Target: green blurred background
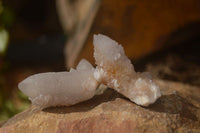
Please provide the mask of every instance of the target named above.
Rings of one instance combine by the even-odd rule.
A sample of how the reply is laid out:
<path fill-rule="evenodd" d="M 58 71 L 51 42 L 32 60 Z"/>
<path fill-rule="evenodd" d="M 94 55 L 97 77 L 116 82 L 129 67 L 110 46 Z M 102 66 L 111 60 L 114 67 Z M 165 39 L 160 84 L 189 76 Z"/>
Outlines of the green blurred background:
<path fill-rule="evenodd" d="M 55 61 L 51 61 L 51 56 L 46 56 L 40 52 L 45 50 L 49 48 L 45 44 L 48 39 L 59 40 L 58 35 L 62 40 L 62 46 L 64 45 L 65 37 L 62 30 L 57 17 L 56 9 L 54 0 L 29 0 L 31 1 L 24 0 L 20 0 L 16 1 L 12 0 L 4 0 L 0 2 L 0 121 L 6 120 L 16 114 L 29 107 L 30 103 L 28 99 L 23 93 L 18 90 L 17 86 L 19 82 L 28 76 L 35 73 L 50 71 L 59 71 L 64 69 L 63 57 L 52 58 Z M 22 52 L 25 53 L 25 56 L 21 55 Z M 27 47 L 31 48 L 27 51 Z M 35 59 L 35 54 L 37 56 Z M 52 42 L 52 40 L 49 41 Z M 48 54 L 51 55 L 51 53 Z"/>

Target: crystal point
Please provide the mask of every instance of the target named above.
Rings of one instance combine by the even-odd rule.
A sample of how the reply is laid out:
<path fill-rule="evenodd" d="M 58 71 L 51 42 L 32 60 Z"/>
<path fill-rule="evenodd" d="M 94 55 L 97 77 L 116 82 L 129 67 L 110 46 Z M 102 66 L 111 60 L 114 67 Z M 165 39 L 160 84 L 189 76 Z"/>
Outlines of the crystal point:
<path fill-rule="evenodd" d="M 94 55 L 96 62 L 97 66 L 97 70 L 95 70 L 96 74 L 95 78 L 98 77 L 97 81 L 98 80 L 103 83 L 109 87 L 114 89 L 120 93 L 127 97 L 132 101 L 139 105 L 146 106 L 155 102 L 161 95 L 159 88 L 153 81 L 152 78 L 150 78 L 149 74 L 143 73 L 136 73 L 133 66 L 128 58 L 125 54 L 123 47 L 120 45 L 115 41 L 106 36 L 99 34 L 98 35 L 94 35 L 94 42 L 93 40 L 94 48 Z"/>

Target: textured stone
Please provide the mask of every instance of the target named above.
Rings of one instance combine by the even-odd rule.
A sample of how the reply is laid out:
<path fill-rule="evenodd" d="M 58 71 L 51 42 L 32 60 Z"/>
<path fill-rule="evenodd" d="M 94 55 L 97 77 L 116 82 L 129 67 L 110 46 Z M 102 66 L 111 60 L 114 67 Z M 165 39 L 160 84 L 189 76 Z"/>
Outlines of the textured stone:
<path fill-rule="evenodd" d="M 104 92 L 103 94 L 95 96 L 94 98 L 88 101 L 69 107 L 60 107 L 48 108 L 41 111 L 35 106 L 30 107 L 29 109 L 15 116 L 9 120 L 1 127 L 0 132 L 3 133 L 23 133 L 27 132 L 32 133 L 44 132 L 53 133 L 87 133 L 98 132 L 96 133 L 109 132 L 119 133 L 126 132 L 163 132 L 161 133 L 170 132 L 200 132 L 200 94 L 200 88 L 179 83 L 157 80 L 162 92 L 163 96 L 159 98 L 157 102 L 150 106 L 145 108 L 137 105 L 131 102 L 127 99 L 115 92 L 109 89 Z"/>

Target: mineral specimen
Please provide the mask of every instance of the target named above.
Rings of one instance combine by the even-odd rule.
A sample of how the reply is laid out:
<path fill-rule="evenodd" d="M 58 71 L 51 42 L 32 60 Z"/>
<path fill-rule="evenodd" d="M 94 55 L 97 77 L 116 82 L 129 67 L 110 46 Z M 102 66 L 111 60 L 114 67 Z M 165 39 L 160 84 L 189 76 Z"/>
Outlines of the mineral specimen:
<path fill-rule="evenodd" d="M 36 74 L 29 77 L 22 81 L 18 86 L 22 92 L 28 96 L 32 103 L 32 104 L 37 105 L 43 107 L 55 106 L 59 106 L 63 105 L 68 106 L 87 100 L 93 97 L 95 93 L 95 91 L 99 84 L 93 77 L 94 69 L 90 63 L 85 60 L 81 60 L 76 69 L 77 70 L 73 69 L 72 68 L 70 72 L 52 72 Z"/>
<path fill-rule="evenodd" d="M 155 102 L 161 95 L 159 88 L 153 81 L 149 73 L 136 73 L 133 66 L 127 56 L 125 55 L 123 47 L 113 40 L 103 35 L 94 35 L 94 56 L 96 61 L 97 67 L 95 68 L 86 60 L 81 60 L 75 69 L 71 68 L 69 72 L 53 72 L 37 74 L 29 77 L 17 85 L 23 93 L 27 95 L 33 104 L 42 107 L 54 106 L 58 106 L 62 105 L 69 106 L 89 99 L 93 97 L 100 83 L 102 83 L 111 88 L 122 94 L 128 98 L 132 101 L 139 105 L 146 106 Z"/>
<path fill-rule="evenodd" d="M 133 66 L 127 56 L 125 55 L 123 47 L 120 45 L 115 41 L 103 35 L 99 34 L 100 35 L 94 35 L 94 42 L 93 40 L 94 48 L 94 56 L 96 61 L 97 67 L 95 71 L 94 76 L 99 82 L 101 82 L 109 87 L 114 89 L 128 98 L 132 101 L 139 105 L 147 106 L 155 102 L 157 98 L 159 98 L 161 95 L 160 91 L 158 87 L 153 81 L 149 73 L 136 73 Z"/>

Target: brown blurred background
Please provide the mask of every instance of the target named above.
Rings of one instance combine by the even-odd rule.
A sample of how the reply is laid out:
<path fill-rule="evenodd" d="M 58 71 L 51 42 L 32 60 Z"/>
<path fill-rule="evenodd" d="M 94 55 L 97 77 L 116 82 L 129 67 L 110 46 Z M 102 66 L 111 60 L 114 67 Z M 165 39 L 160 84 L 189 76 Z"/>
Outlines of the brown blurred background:
<path fill-rule="evenodd" d="M 35 73 L 51 71 L 63 71 L 70 67 L 74 67 L 80 59 L 85 58 L 94 64 L 92 41 L 93 35 L 99 33 L 104 34 L 112 38 L 122 44 L 128 57 L 132 59 L 136 70 L 142 71 L 146 70 L 152 72 L 155 77 L 186 83 L 199 86 L 200 84 L 200 32 L 200 0 L 155 0 L 151 1 L 131 0 L 77 0 L 23 0 L 2 0 L 3 10 L 1 14 L 1 23 L 0 28 L 3 27 L 9 34 L 9 42 L 5 51 L 0 55 L 0 120 L 4 120 L 28 107 L 30 103 L 27 99 L 17 88 L 17 84 L 26 77 Z"/>

